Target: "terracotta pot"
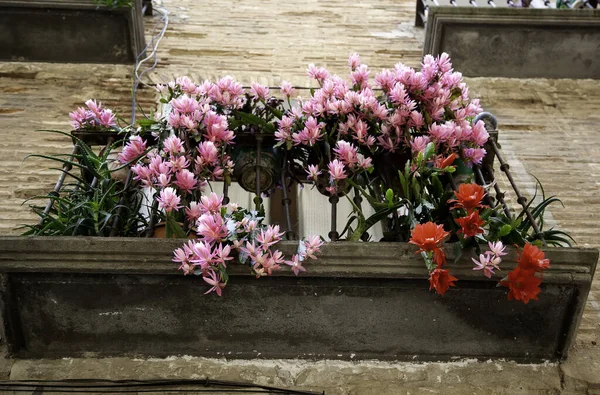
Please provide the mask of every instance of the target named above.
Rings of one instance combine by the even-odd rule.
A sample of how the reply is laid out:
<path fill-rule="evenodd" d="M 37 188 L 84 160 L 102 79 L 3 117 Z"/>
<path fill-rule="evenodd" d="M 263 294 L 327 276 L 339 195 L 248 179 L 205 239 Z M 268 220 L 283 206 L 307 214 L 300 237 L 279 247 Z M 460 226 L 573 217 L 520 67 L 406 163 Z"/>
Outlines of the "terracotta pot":
<path fill-rule="evenodd" d="M 155 225 L 154 228 L 153 238 L 167 238 L 166 235 L 166 223 L 164 222 L 160 222 L 160 223 Z M 198 237 L 194 230 L 192 229 L 188 235 L 189 240 L 190 239 L 197 239 Z M 182 227 L 183 227 L 183 223 L 179 223 Z M 174 236 L 173 236 L 170 238 L 178 238 Z"/>

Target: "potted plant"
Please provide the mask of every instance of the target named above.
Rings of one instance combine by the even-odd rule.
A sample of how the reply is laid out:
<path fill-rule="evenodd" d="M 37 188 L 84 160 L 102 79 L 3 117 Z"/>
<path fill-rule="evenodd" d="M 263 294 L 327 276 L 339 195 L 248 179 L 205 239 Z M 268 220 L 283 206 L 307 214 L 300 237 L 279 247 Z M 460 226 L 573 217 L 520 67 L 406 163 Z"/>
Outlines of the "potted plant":
<path fill-rule="evenodd" d="M 368 70 L 354 54 L 350 59 L 352 86 L 314 66 L 308 70 L 322 84 L 309 99 L 282 110 L 267 98 L 264 88 L 255 84 L 249 96 L 230 78 L 197 84 L 183 77 L 165 87 L 164 114 L 132 129 L 120 159 L 124 166 L 130 165 L 137 181 L 130 187 L 150 189 L 153 217 L 165 219 L 175 234 L 196 233 L 198 240 L 100 238 L 30 239 L 1 238 L 0 268 L 4 276 L 3 295 L 9 351 L 26 357 L 79 355 L 92 350 L 102 355 L 140 354 L 161 356 L 176 353 L 211 356 L 319 358 L 448 359 L 455 357 L 505 357 L 528 361 L 564 358 L 576 332 L 598 259 L 598 250 L 542 246 L 571 243 L 567 234 L 543 227 L 543 211 L 557 198 L 543 196 L 541 203 L 529 203 L 516 191 L 523 212 L 513 216 L 490 177 L 488 149 L 507 170 L 493 137 L 495 126 L 482 122 L 478 102 L 469 100 L 465 86 L 445 55 L 425 58 L 420 72 L 400 65 L 377 75 L 378 93 L 369 86 Z M 348 227 L 339 236 L 347 241 L 325 243 L 318 237 L 286 242 L 278 226 L 263 223 L 260 198 L 263 188 L 257 188 L 257 210 L 243 209 L 208 189 L 212 181 L 232 179 L 234 166 L 231 148 L 239 132 L 250 132 L 260 125 L 262 133 L 272 133 L 282 157 L 283 174 L 294 174 L 296 168 L 306 164 L 304 181 L 316 182 L 323 175 L 330 198 L 348 198 L 354 209 Z M 379 219 L 387 219 L 391 242 L 358 242 Z M 386 162 L 385 156 L 393 148 L 407 157 Z M 375 215 L 367 218 L 357 196 L 375 209 Z M 177 266 L 184 274 L 195 274 L 204 280 L 175 275 Z M 201 297 L 200 292 L 218 294 L 221 298 Z M 139 134 L 153 132 L 153 143 Z M 293 270 L 278 270 L 285 263 Z M 55 299 L 60 309 L 46 301 Z M 351 199 L 346 188 L 357 193 Z M 254 165 L 262 165 L 257 154 Z"/>

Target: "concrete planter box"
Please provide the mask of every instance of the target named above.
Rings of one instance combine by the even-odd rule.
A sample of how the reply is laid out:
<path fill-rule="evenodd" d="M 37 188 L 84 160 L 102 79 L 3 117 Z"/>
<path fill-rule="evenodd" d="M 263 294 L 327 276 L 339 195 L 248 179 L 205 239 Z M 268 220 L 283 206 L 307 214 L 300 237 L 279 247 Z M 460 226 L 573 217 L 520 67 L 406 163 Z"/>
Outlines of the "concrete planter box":
<path fill-rule="evenodd" d="M 413 254 L 414 248 L 404 243 L 330 243 L 325 246 L 318 262 L 309 266 L 307 274 L 295 278 L 289 271 L 274 277 L 255 279 L 244 266 L 232 264 L 232 275 L 223 297 L 205 296 L 206 285 L 199 277 L 181 275 L 170 260 L 173 248 L 182 245 L 178 240 L 95 238 L 27 238 L 1 237 L 0 242 L 1 306 L 9 351 L 13 356 L 27 358 L 81 356 L 150 356 L 189 355 L 246 358 L 297 358 L 447 360 L 457 357 L 508 358 L 523 361 L 553 360 L 566 357 L 582 314 L 598 258 L 598 250 L 557 248 L 546 250 L 553 266 L 544 273 L 543 289 L 539 300 L 526 305 L 506 300 L 507 290 L 473 271 L 469 256 L 450 268 L 460 280 L 443 298 L 428 290 L 427 274 L 420 257 Z M 295 243 L 284 243 L 283 250 L 288 254 L 295 248 Z M 516 254 L 513 249 L 506 260 L 507 267 Z"/>
<path fill-rule="evenodd" d="M 92 0 L 31 0 L 27 1 L 7 0 L 0 0 L 0 60 L 23 61 L 102 63 L 134 63 L 137 56 L 145 47 L 144 30 L 142 17 L 142 0 L 135 0 L 134 7 L 111 9 L 97 6 Z"/>
<path fill-rule="evenodd" d="M 600 10 L 570 10 L 469 7 L 430 7 L 427 23 L 424 50 L 424 54 L 438 54 L 445 52 L 450 54 L 454 68 L 469 77 L 553 78 L 600 78 Z"/>

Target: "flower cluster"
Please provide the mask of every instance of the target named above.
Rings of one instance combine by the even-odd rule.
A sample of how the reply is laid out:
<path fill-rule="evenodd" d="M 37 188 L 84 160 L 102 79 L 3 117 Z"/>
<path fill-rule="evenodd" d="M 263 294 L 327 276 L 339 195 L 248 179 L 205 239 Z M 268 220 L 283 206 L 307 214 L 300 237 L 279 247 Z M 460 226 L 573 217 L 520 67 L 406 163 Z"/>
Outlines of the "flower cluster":
<path fill-rule="evenodd" d="M 280 145 L 285 145 L 289 150 L 300 149 L 320 152 L 321 157 L 307 164 L 309 179 L 314 179 L 318 171 L 328 171 L 328 189 L 330 193 L 339 192 L 342 180 L 373 170 L 373 165 L 380 157 L 390 153 L 402 158 L 403 153 L 415 155 L 424 151 L 430 141 L 434 143 L 438 157 L 442 159 L 454 155 L 468 165 L 481 162 L 486 152 L 483 146 L 489 137 L 482 121 L 472 125 L 472 118 L 481 111 L 478 100 L 471 100 L 461 74 L 453 71 L 447 53 L 436 58 L 425 56 L 420 72 L 399 63 L 392 70 L 385 69 L 375 76 L 375 86 L 369 80 L 370 70 L 355 53 L 349 58 L 350 76 L 349 82 L 336 75 L 332 75 L 324 68 L 310 65 L 307 74 L 321 86 L 308 99 L 300 102 L 300 108 L 294 108 L 281 118 L 275 136 Z M 377 87 L 383 91 L 382 95 L 375 94 Z M 397 164 L 399 169 L 404 167 L 405 161 Z"/>
<path fill-rule="evenodd" d="M 541 273 L 549 267 L 550 263 L 549 259 L 545 258 L 545 254 L 534 245 L 526 243 L 517 261 L 518 265 L 515 269 L 508 273 L 507 277 L 500 282 L 501 285 L 509 288 L 509 292 L 508 296 L 509 300 L 519 300 L 526 304 L 532 299 L 537 301 L 537 296 L 541 291 L 539 287 L 542 281 L 541 277 Z"/>
<path fill-rule="evenodd" d="M 485 232 L 482 226 L 486 223 L 481 217 L 479 209 L 484 208 L 482 201 L 486 193 L 483 187 L 474 183 L 468 184 L 461 184 L 455 194 L 457 200 L 451 200 L 447 203 L 454 203 L 453 210 L 460 211 L 462 215 L 453 220 L 460 226 L 457 234 L 461 234 L 465 237 L 473 237 Z"/>
<path fill-rule="evenodd" d="M 322 245 L 320 237 L 310 237 L 300 242 L 298 253 L 292 256 L 291 260 L 286 260 L 282 252 L 274 247 L 282 239 L 283 233 L 279 231 L 279 226 L 265 225 L 257 213 L 242 209 L 234 204 L 224 205 L 222 196 L 212 193 L 208 196 L 203 196 L 200 201 L 189 208 L 188 216 L 194 218 L 198 240 L 191 240 L 174 251 L 173 261 L 179 264 L 179 268 L 183 273 L 200 275 L 211 286 L 206 293 L 215 292 L 220 296 L 228 280 L 227 271 L 227 262 L 237 257 L 240 263 L 249 265 L 257 278 L 270 275 L 279 270 L 284 265 L 289 265 L 296 275 L 306 270 L 302 263 L 309 259 L 315 259 Z"/>
<path fill-rule="evenodd" d="M 87 108 L 79 107 L 74 111 L 69 114 L 71 126 L 76 130 L 103 130 L 116 127 L 115 116 L 111 110 L 102 107 L 102 103 L 91 99 L 84 102 Z"/>
<path fill-rule="evenodd" d="M 417 252 L 422 254 L 425 260 L 430 276 L 430 289 L 435 289 L 438 294 L 443 295 L 458 279 L 450 275 L 448 269 L 441 269 L 446 263 L 446 255 L 441 245 L 450 233 L 445 231 L 442 225 L 438 225 L 432 222 L 428 222 L 424 224 L 417 224 L 412 231 L 409 243 L 416 245 L 420 248 Z"/>
<path fill-rule="evenodd" d="M 419 249 L 416 253 L 422 253 L 430 274 L 430 289 L 435 289 L 437 293 L 442 295 L 458 280 L 441 267 L 447 262 L 441 244 L 451 233 L 444 230 L 443 225 L 439 225 L 433 222 L 428 222 L 424 224 L 417 224 L 412 231 L 409 243 L 417 245 Z M 542 282 L 541 273 L 551 265 L 544 253 L 531 243 L 525 241 L 523 249 L 517 261 L 518 266 L 500 281 L 501 285 L 509 288 L 508 300 L 520 300 L 526 304 L 532 299 L 536 300 L 540 290 L 539 286 Z M 452 210 L 460 212 L 460 217 L 453 219 L 460 228 L 456 231 L 456 235 L 461 235 L 461 242 L 464 246 L 478 237 L 482 237 L 485 231 L 484 226 L 489 225 L 480 215 L 480 210 L 485 208 L 482 202 L 486 194 L 485 189 L 477 184 L 461 184 L 455 192 L 455 199 L 451 199 L 447 202 L 453 205 Z M 475 265 L 473 271 L 481 271 L 487 278 L 491 278 L 500 268 L 502 257 L 506 255 L 505 247 L 501 241 L 488 241 L 488 250 L 480 254 L 478 258 L 471 258 Z M 488 238 L 494 237 L 488 233 Z"/>

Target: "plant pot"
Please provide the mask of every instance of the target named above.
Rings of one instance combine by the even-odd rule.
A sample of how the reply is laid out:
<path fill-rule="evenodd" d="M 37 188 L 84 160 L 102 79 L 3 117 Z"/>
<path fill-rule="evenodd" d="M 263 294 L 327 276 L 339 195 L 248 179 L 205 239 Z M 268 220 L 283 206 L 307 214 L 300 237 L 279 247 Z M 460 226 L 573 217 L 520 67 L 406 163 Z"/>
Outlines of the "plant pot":
<path fill-rule="evenodd" d="M 564 359 L 577 333 L 598 258 L 598 249 L 550 248 L 544 250 L 552 264 L 545 272 L 539 299 L 525 304 L 507 300 L 507 288 L 495 286 L 502 274 L 490 279 L 472 270 L 471 253 L 466 250 L 457 263 L 449 263 L 446 268 L 461 280 L 442 297 L 429 290 L 428 273 L 414 246 L 404 243 L 326 243 L 315 262 L 305 264 L 308 271 L 297 277 L 284 269 L 273 276 L 256 279 L 244 265 L 228 261 L 229 282 L 220 298 L 213 294 L 203 295 L 209 286 L 196 276 L 183 276 L 172 259 L 174 249 L 182 246 L 182 240 L 132 238 L 0 237 L 1 307 L 8 353 L 20 358 L 47 358 L 133 355 L 163 357 L 180 354 L 223 358 L 273 358 L 415 360 L 454 360 L 458 358 L 505 358 L 526 362 Z M 287 257 L 296 251 L 298 242 L 282 242 L 279 246 Z M 513 266 L 517 255 L 515 248 L 508 248 L 503 267 Z M 261 308 L 249 308 L 248 301 L 261 299 Z M 448 263 L 456 258 L 448 246 Z M 269 340 L 253 335 L 269 333 Z"/>
<path fill-rule="evenodd" d="M 166 228 L 166 222 L 161 222 L 155 225 L 154 226 L 154 232 L 152 237 L 154 238 L 165 239 L 167 238 L 166 233 L 167 235 Z M 197 239 L 198 237 L 194 230 L 193 229 L 189 231 L 188 238 L 190 239 Z M 171 239 L 175 239 L 178 238 L 174 235 L 172 235 Z M 183 223 L 179 223 L 179 225 L 183 228 L 184 224 Z"/>

